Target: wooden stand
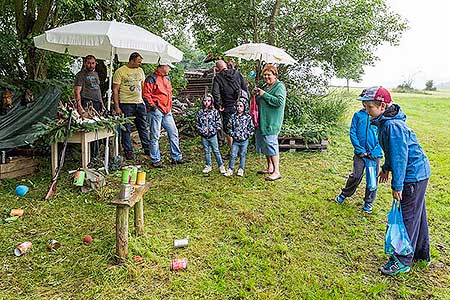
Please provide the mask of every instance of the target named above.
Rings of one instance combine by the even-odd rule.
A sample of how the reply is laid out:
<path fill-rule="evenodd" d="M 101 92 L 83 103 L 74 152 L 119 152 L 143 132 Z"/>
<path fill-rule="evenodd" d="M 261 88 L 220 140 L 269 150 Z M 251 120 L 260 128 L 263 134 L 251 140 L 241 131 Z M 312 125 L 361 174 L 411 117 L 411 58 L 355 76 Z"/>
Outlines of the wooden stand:
<path fill-rule="evenodd" d="M 116 206 L 116 258 L 119 263 L 124 261 L 128 255 L 128 228 L 129 212 L 130 208 L 134 207 L 134 219 L 135 233 L 138 237 L 144 234 L 144 224 L 143 201 L 143 195 L 150 187 L 150 183 L 148 182 L 144 185 L 133 185 L 134 191 L 129 200 L 125 202 L 117 197 L 112 200 L 111 204 Z"/>
<path fill-rule="evenodd" d="M 282 152 L 288 151 L 290 152 L 305 151 L 309 151 L 318 150 L 323 151 L 327 150 L 328 140 L 322 140 L 321 143 L 305 143 L 303 139 L 302 138 L 294 137 L 280 137 L 278 138 L 279 142 L 279 150 Z"/>
<path fill-rule="evenodd" d="M 98 130 L 94 132 L 74 132 L 70 138 L 69 137 L 68 143 L 81 143 L 81 154 L 82 168 L 87 168 L 87 166 L 90 161 L 90 150 L 89 143 L 95 141 L 107 138 L 108 137 L 115 137 L 115 132 L 104 128 Z M 56 170 L 59 162 L 58 157 L 58 142 L 51 144 L 52 175 L 55 176 Z M 117 156 L 119 151 L 118 144 L 118 139 L 113 138 L 114 148 L 114 156 Z"/>

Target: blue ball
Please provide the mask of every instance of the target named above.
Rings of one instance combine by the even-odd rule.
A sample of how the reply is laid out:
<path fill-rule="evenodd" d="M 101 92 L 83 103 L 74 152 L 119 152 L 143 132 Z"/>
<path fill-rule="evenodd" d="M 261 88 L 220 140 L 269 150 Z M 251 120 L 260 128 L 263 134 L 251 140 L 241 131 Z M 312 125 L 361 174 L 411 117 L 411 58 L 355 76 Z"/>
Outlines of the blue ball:
<path fill-rule="evenodd" d="M 23 196 L 29 191 L 29 187 L 28 187 L 24 185 L 20 185 L 18 186 L 17 186 L 15 191 L 17 196 Z"/>
<path fill-rule="evenodd" d="M 249 74 L 249 76 L 251 79 L 255 79 L 256 77 L 256 72 L 255 71 L 251 71 Z"/>

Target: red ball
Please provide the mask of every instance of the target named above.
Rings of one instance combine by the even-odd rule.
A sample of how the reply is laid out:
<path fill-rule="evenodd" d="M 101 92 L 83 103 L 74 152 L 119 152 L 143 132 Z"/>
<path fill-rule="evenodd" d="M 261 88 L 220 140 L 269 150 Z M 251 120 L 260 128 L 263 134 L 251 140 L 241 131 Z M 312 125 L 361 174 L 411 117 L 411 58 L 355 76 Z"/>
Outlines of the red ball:
<path fill-rule="evenodd" d="M 86 244 L 88 244 L 92 242 L 93 240 L 92 236 L 88 235 L 87 235 L 83 238 L 83 242 Z"/>

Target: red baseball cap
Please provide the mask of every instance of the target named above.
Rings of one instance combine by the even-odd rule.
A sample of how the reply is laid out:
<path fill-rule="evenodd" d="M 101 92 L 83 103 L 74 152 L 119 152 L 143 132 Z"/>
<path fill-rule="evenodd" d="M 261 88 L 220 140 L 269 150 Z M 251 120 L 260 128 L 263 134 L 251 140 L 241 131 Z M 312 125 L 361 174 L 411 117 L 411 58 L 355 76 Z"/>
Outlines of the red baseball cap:
<path fill-rule="evenodd" d="M 366 101 L 380 101 L 385 103 L 389 103 L 393 101 L 390 94 L 388 90 L 381 86 L 373 86 L 375 87 L 371 87 L 364 89 L 357 100 Z"/>

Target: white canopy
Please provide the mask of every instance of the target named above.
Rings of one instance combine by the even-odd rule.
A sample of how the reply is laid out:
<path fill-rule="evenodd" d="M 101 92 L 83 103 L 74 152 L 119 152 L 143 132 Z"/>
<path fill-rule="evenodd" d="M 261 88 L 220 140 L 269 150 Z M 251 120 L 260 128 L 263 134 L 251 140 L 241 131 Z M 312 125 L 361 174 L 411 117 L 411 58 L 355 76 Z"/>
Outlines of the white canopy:
<path fill-rule="evenodd" d="M 143 63 L 158 63 L 160 59 L 169 62 L 178 62 L 182 60 L 183 53 L 178 49 L 158 36 L 138 26 L 112 21 L 81 21 L 46 31 L 45 33 L 34 38 L 35 47 L 59 53 L 66 53 L 75 56 L 79 56 L 94 55 L 96 58 L 108 60 L 117 53 L 120 62 L 128 62 L 129 56 L 132 52 L 137 51 L 143 56 Z"/>
<path fill-rule="evenodd" d="M 227 56 L 236 57 L 241 58 L 247 60 L 258 60 L 262 61 L 266 63 L 271 63 L 292 65 L 298 62 L 288 54 L 282 49 L 263 43 L 247 43 L 231 49 L 223 53 Z"/>

